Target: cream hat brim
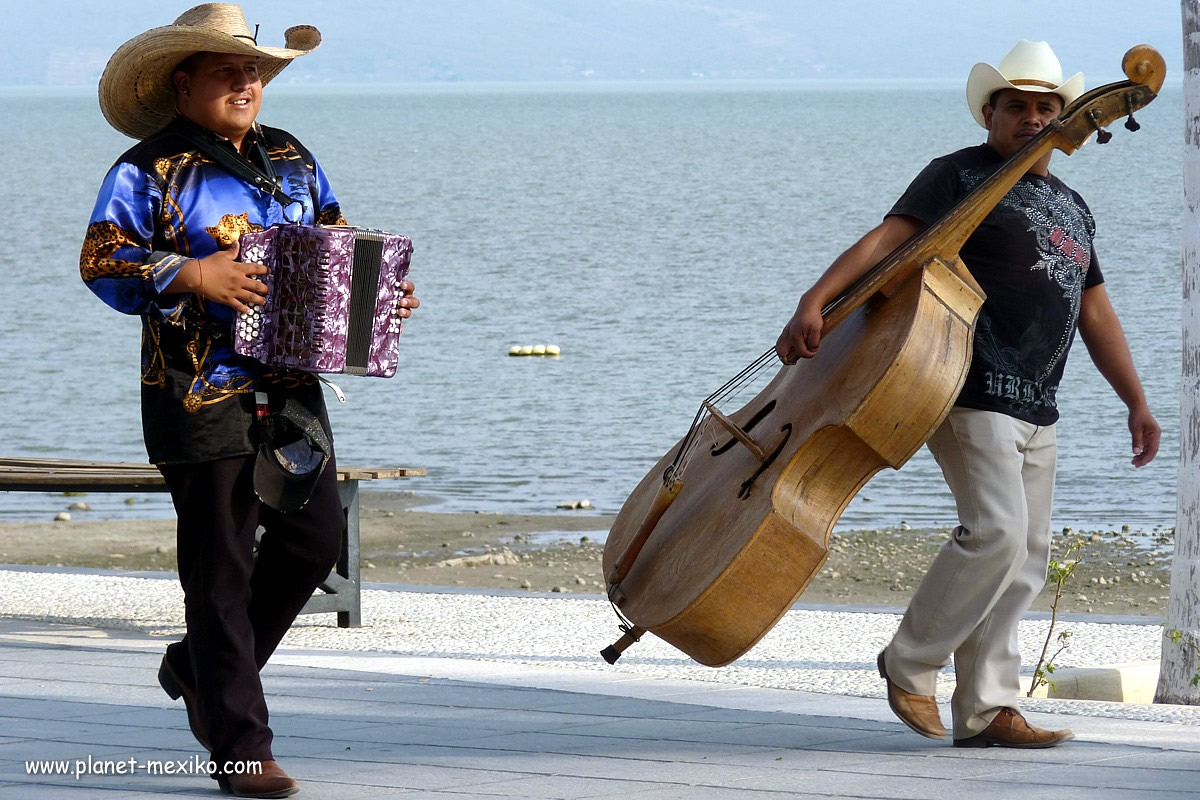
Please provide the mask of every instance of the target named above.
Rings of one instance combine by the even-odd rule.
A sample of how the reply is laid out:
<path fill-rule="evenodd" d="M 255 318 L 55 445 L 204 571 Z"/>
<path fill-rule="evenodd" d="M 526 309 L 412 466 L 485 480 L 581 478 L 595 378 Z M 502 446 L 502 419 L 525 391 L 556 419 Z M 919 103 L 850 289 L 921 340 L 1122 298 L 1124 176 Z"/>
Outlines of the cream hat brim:
<path fill-rule="evenodd" d="M 99 82 L 99 104 L 106 119 L 116 130 L 136 139 L 144 139 L 159 131 L 174 119 L 176 102 L 172 73 L 180 61 L 197 52 L 212 52 L 259 56 L 259 75 L 263 86 L 280 73 L 292 60 L 315 50 L 321 43 L 321 34 L 314 26 L 302 25 L 286 29 L 284 48 L 258 46 L 249 36 L 240 8 L 223 4 L 206 4 L 188 12 L 173 24 L 153 29 L 139 35 L 119 47 L 110 59 Z M 179 24 L 189 14 L 202 10 L 206 12 L 198 23 Z M 229 15 L 229 19 L 217 17 L 220 12 Z M 237 30 L 245 30 L 244 34 L 230 33 Z"/>
<path fill-rule="evenodd" d="M 1007 89 L 1058 94 L 1066 107 L 1084 92 L 1084 76 L 1081 71 L 1066 81 L 1062 81 L 1062 70 L 1057 58 L 1047 43 L 1022 40 L 997 67 L 982 62 L 975 65 L 969 75 L 966 89 L 967 101 L 973 117 L 979 125 L 986 128 L 982 109 L 996 91 Z"/>

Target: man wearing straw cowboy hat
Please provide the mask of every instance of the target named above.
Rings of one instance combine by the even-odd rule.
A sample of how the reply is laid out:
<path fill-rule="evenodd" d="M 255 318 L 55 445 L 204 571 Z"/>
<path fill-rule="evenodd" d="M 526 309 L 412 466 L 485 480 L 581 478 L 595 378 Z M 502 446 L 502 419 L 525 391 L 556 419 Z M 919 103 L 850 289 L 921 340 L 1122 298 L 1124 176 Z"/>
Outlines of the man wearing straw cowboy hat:
<path fill-rule="evenodd" d="M 1052 747 L 1073 737 L 1071 732 L 1034 728 L 1017 710 L 1020 661 L 1016 626 L 1045 583 L 1050 549 L 1050 519 L 1056 460 L 1056 391 L 1077 328 L 1095 365 L 1127 407 L 1134 466 L 1145 466 L 1157 453 L 1160 430 L 1149 409 L 1119 322 L 1107 295 L 1093 245 L 1095 222 L 1080 196 L 1048 172 L 1049 152 L 1020 179 L 961 248 L 960 256 L 987 295 L 976 325 L 972 361 L 961 393 L 946 420 L 927 442 L 955 498 L 960 521 L 916 591 L 894 638 L 877 659 L 892 710 L 914 731 L 936 740 L 946 737 L 934 696 L 937 672 L 953 658 L 956 683 L 951 705 L 955 746 Z M 1060 63 L 1047 43 L 1023 40 L 995 67 L 981 62 L 972 69 L 967 84 L 968 106 L 976 121 L 988 131 L 987 142 L 934 160 L 918 176 L 880 224 L 839 257 L 805 295 L 777 341 L 777 354 L 787 363 L 816 355 L 823 326 L 821 308 L 906 239 L 932 224 L 1061 113 L 1084 90 L 1082 73 L 1064 81 Z"/>
<path fill-rule="evenodd" d="M 265 300 L 264 265 L 236 261 L 239 235 L 285 221 L 310 224 L 343 222 L 340 207 L 317 160 L 292 134 L 257 123 L 263 87 L 292 61 L 318 47 L 321 34 L 309 25 L 287 29 L 285 48 L 260 46 L 237 5 L 210 3 L 189 9 L 172 24 L 145 32 L 118 48 L 98 84 L 100 106 L 110 125 L 141 142 L 121 156 L 105 177 L 85 238 L 80 264 L 83 280 L 113 308 L 142 318 L 142 420 L 148 455 L 164 475 L 178 515 L 178 563 L 185 596 L 186 637 L 166 649 L 158 679 L 172 698 L 184 697 L 191 731 L 210 752 L 215 776 L 225 792 L 248 797 L 287 797 L 299 789 L 272 758 L 272 738 L 259 672 L 312 592 L 328 574 L 338 554 L 345 521 L 336 484 L 336 472 L 321 389 L 313 375 L 272 370 L 232 352 L 229 332 L 234 313 Z M 268 393 L 271 402 L 299 403 L 314 420 L 305 438 L 318 458 L 298 482 L 280 488 L 288 503 L 255 492 L 254 392 Z M 407 282 L 398 315 L 406 318 L 419 304 Z M 255 530 L 266 529 L 254 558 Z"/>

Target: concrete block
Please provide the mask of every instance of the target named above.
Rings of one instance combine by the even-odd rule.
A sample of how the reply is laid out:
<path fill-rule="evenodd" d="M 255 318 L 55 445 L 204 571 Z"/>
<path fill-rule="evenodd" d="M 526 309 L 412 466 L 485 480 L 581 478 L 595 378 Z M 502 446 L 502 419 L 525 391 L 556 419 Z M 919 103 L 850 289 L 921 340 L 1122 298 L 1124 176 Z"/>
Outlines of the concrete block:
<path fill-rule="evenodd" d="M 1059 668 L 1049 678 L 1053 685 L 1041 685 L 1032 696 L 1045 698 L 1090 700 L 1146 704 L 1152 703 L 1158 679 L 1159 661 L 1144 661 L 1087 668 Z"/>

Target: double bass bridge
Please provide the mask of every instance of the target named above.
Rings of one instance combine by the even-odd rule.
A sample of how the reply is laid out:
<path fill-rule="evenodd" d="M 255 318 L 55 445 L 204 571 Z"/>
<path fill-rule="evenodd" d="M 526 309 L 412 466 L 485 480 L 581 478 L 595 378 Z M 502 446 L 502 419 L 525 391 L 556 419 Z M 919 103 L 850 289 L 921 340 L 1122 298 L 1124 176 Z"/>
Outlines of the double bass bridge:
<path fill-rule="evenodd" d="M 756 458 L 760 463 L 754 473 L 741 484 L 738 494 L 739 500 L 748 498 L 754 483 L 761 474 L 771 466 L 786 445 L 791 435 L 793 425 L 789 422 L 781 427 L 782 436 L 774 447 L 769 451 L 749 434 L 749 430 L 768 415 L 774 409 L 775 401 L 773 400 L 752 417 L 746 430 L 742 428 L 715 408 L 710 402 L 704 401 L 703 406 L 717 423 L 733 436 L 735 440 L 745 446 Z M 733 445 L 732 441 L 725 445 L 713 448 L 712 455 L 716 456 L 725 452 Z"/>
<path fill-rule="evenodd" d="M 759 461 L 765 461 L 768 457 L 762 445 L 750 436 L 748 430 L 752 428 L 774 408 L 775 402 L 771 401 L 751 419 L 747 429 L 743 429 L 722 413 L 710 401 L 704 401 L 702 405 L 717 423 L 754 454 Z M 719 455 L 728 450 L 732 445 L 732 441 L 723 447 L 716 447 L 712 450 L 713 455 Z"/>

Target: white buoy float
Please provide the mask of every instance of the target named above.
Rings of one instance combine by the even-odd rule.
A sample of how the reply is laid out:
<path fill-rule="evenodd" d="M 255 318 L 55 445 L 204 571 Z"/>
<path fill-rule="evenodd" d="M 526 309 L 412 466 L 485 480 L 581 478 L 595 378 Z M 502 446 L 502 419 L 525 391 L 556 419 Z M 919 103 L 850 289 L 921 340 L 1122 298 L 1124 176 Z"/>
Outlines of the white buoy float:
<path fill-rule="evenodd" d="M 524 356 L 557 357 L 561 355 L 561 349 L 556 345 L 552 345 L 539 344 L 537 345 L 514 345 L 510 347 L 508 352 L 509 356 Z"/>
<path fill-rule="evenodd" d="M 568 510 L 588 509 L 592 508 L 592 504 L 590 500 L 585 498 L 586 499 L 568 500 L 562 501 L 556 504 L 556 508 Z"/>

